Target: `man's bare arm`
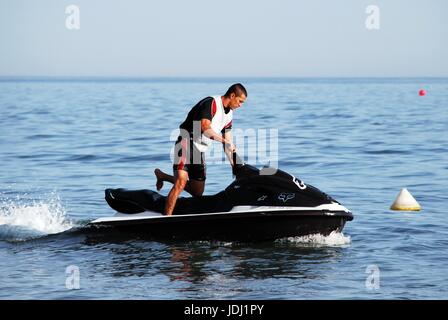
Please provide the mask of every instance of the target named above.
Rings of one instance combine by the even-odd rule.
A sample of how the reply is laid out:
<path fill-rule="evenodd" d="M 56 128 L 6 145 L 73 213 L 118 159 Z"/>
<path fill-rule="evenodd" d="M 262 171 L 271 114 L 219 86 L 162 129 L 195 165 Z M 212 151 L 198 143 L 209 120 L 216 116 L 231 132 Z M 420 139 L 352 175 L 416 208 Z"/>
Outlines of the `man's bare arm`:
<path fill-rule="evenodd" d="M 223 144 L 224 150 L 224 151 L 231 165 L 233 166 L 233 152 L 235 151 L 235 147 L 233 144 L 233 136 L 231 130 L 225 130 L 223 136 L 223 138 L 227 141 L 231 143 L 227 145 Z M 227 146 L 233 146 L 233 148 L 232 149 Z"/>
<path fill-rule="evenodd" d="M 207 119 L 202 119 L 201 122 L 201 130 L 204 135 L 209 138 L 222 143 L 224 144 L 228 143 L 222 136 L 214 131 L 211 127 L 211 121 Z"/>

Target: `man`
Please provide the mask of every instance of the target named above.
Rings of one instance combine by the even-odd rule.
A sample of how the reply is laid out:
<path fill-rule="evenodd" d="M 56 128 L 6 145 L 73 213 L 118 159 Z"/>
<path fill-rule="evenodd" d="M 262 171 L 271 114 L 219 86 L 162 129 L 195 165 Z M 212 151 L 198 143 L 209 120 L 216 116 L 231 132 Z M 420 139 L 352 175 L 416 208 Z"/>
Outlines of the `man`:
<path fill-rule="evenodd" d="M 212 140 L 222 143 L 227 157 L 233 166 L 232 154 L 235 150 L 231 132 L 233 115 L 233 111 L 240 107 L 245 101 L 247 97 L 247 91 L 241 83 L 231 85 L 224 96 L 219 96 L 207 97 L 197 103 L 190 111 L 186 119 L 180 126 L 181 134 L 178 138 L 175 144 L 174 161 L 173 167 L 174 177 L 163 172 L 159 169 L 155 169 L 155 173 L 157 180 L 156 186 L 158 191 L 162 188 L 164 180 L 173 183 L 173 186 L 167 197 L 164 215 L 172 215 L 178 197 L 183 190 L 187 191 L 194 196 L 201 196 L 204 191 L 206 175 L 206 171 L 204 157 L 204 153 L 210 145 Z"/>

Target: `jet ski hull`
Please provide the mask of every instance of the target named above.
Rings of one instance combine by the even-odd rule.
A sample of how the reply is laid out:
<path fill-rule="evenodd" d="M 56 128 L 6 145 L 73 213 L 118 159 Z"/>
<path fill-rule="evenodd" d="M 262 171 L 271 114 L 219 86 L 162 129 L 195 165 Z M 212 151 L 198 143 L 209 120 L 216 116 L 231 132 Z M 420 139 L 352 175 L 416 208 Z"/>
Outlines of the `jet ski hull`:
<path fill-rule="evenodd" d="M 130 233 L 147 238 L 160 239 L 205 240 L 240 241 L 265 241 L 288 237 L 294 237 L 315 234 L 329 235 L 333 231 L 342 231 L 346 221 L 352 220 L 352 214 L 345 212 L 287 211 L 260 211 L 256 212 L 245 212 L 183 215 L 167 217 L 163 216 L 135 217 L 131 219 L 119 217 L 115 219 L 99 219 L 90 224 L 95 227 L 106 227 L 108 231 L 123 233 Z"/>

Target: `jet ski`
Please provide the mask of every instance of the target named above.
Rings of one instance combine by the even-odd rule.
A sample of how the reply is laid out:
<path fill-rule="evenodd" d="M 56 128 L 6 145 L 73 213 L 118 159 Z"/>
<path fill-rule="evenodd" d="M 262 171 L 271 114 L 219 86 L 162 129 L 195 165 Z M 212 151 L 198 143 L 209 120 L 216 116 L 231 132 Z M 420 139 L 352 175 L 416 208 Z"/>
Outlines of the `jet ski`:
<path fill-rule="evenodd" d="M 94 227 L 106 227 L 111 230 L 134 233 L 156 239 L 172 239 L 242 241 L 260 241 L 316 234 L 328 235 L 335 230 L 341 232 L 346 222 L 353 219 L 352 213 L 333 198 L 318 189 L 279 169 L 264 167 L 260 169 L 244 163 L 235 153 L 233 171 L 235 179 L 226 189 L 216 194 L 197 197 L 180 197 L 171 216 L 163 215 L 166 197 L 152 190 L 105 189 L 105 199 L 110 207 L 118 211 L 114 216 L 95 220 L 89 224 Z"/>

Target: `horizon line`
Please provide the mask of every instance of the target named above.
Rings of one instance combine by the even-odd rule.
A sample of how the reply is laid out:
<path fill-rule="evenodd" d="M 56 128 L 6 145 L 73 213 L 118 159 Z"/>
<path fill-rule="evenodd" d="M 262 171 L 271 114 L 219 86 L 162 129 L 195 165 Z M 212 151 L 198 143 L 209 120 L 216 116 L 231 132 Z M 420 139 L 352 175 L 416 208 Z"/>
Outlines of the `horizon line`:
<path fill-rule="evenodd" d="M 159 76 L 135 75 L 0 75 L 0 80 L 9 80 L 56 79 L 106 79 L 118 79 L 139 80 L 168 79 L 232 79 L 236 78 L 247 79 L 422 79 L 443 79 L 448 78 L 448 75 L 444 76 L 433 76 L 429 75 L 417 76 L 414 75 L 410 76 L 370 76 L 366 75 L 358 76 L 335 76 L 337 75 L 329 76 L 277 76 L 234 76 L 230 75 L 222 76 L 209 76 L 187 75 L 176 76 L 170 75 Z"/>

